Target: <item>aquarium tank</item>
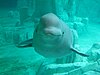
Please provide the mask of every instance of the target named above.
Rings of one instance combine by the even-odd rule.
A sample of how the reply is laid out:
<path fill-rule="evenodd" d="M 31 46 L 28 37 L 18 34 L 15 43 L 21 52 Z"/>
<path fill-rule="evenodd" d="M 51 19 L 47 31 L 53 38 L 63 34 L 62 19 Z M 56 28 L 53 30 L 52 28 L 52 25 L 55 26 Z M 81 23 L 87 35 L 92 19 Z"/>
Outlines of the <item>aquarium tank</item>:
<path fill-rule="evenodd" d="M 0 0 L 0 75 L 100 75 L 100 0 Z"/>

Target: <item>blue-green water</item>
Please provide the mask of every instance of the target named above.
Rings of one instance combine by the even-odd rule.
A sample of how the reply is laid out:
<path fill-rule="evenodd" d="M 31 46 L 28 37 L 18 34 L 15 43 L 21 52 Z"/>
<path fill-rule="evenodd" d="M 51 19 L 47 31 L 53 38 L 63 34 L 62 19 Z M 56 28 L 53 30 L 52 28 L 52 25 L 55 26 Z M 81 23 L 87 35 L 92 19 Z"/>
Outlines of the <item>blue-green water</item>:
<path fill-rule="evenodd" d="M 0 75 L 91 75 L 100 75 L 100 1 L 98 0 L 0 0 Z M 37 52 L 36 52 L 34 47 L 32 47 L 18 48 L 17 45 L 29 39 L 33 38 L 34 31 L 38 25 L 39 24 L 41 24 L 40 19 L 43 15 L 47 14 L 50 13 L 54 13 L 60 19 L 64 22 L 67 23 L 65 24 L 71 28 L 69 29 L 74 29 L 76 32 L 74 36 L 74 47 L 80 51 L 81 52 L 89 54 L 89 57 L 84 57 L 79 55 L 75 53 L 69 53 L 69 55 L 59 58 L 48 58 L 44 57 Z M 40 45 L 42 45 L 47 48 L 47 50 L 50 48 L 46 47 L 44 42 L 40 42 L 40 43 L 44 43 Z M 59 54 L 61 53 L 57 51 L 53 54 Z M 56 44 L 61 43 L 59 42 L 55 43 Z M 44 40 L 47 39 L 46 36 Z M 49 45 L 50 42 L 47 41 Z M 55 34 L 56 30 L 54 30 Z M 95 44 L 94 45 L 94 46 L 91 45 Z M 47 52 L 50 53 L 50 51 Z M 33 40 L 32 43 L 34 42 Z"/>

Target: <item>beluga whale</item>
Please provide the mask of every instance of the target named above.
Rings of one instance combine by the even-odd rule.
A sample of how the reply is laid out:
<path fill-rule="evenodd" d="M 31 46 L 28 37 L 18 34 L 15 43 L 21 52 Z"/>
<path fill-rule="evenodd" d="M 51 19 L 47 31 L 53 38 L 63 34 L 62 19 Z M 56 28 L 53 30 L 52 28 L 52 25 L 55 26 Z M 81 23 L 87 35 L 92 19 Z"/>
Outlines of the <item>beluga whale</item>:
<path fill-rule="evenodd" d="M 87 57 L 88 55 L 79 51 L 73 47 L 73 36 L 71 30 L 66 24 L 67 23 L 65 23 L 54 14 L 53 13 L 50 13 L 43 15 L 40 19 L 39 23 L 35 29 L 33 33 L 33 38 L 20 43 L 19 43 L 17 47 L 34 47 L 35 51 L 41 55 L 47 58 L 57 58 L 65 56 L 71 54 L 73 52 L 74 52 L 82 56 L 83 56 Z"/>

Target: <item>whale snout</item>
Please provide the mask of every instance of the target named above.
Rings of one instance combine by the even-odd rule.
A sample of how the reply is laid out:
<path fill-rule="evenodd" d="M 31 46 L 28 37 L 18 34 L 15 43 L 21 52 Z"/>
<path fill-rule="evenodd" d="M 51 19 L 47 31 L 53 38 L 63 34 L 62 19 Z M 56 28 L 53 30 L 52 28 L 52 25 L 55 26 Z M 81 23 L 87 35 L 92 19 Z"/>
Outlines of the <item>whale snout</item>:
<path fill-rule="evenodd" d="M 51 28 L 46 28 L 44 29 L 44 33 L 47 35 L 60 36 L 62 36 L 62 31 L 60 29 L 53 27 L 49 27 Z"/>

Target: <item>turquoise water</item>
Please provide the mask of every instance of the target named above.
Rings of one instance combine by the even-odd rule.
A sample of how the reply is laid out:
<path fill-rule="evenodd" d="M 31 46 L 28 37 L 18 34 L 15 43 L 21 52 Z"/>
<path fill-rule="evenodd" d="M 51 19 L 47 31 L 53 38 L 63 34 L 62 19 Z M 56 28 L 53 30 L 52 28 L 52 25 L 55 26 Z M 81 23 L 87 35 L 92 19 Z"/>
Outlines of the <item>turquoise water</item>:
<path fill-rule="evenodd" d="M 91 75 L 100 75 L 100 51 L 99 53 L 100 47 L 100 1 L 98 0 L 0 0 L 0 75 Z M 89 55 L 89 57 L 84 57 L 77 54 L 73 52 L 69 52 L 69 55 L 66 55 L 59 58 L 49 58 L 42 56 L 47 53 L 46 52 L 41 50 L 41 49 L 45 47 L 48 51 L 48 54 L 53 50 L 49 50 L 48 50 L 50 45 L 52 49 L 52 47 L 57 44 L 60 44 L 60 42 L 55 42 L 51 45 L 51 42 L 48 37 L 40 36 L 39 37 L 36 34 L 37 39 L 35 37 L 35 40 L 40 40 L 40 41 L 37 42 L 37 44 L 41 44 L 40 49 L 40 52 L 44 53 L 42 54 L 35 50 L 35 49 L 40 46 L 32 47 L 26 47 L 22 48 L 16 47 L 21 43 L 25 43 L 22 45 L 26 45 L 30 42 L 26 42 L 26 40 L 28 40 L 34 37 L 34 33 L 38 26 L 43 24 L 40 22 L 40 18 L 44 15 L 48 14 L 49 13 L 53 13 L 61 20 L 65 23 L 65 26 L 67 26 L 71 29 L 75 30 L 74 41 L 74 48 L 75 48 L 80 52 L 82 52 Z M 64 52 L 62 48 L 58 51 L 54 51 L 54 55 L 58 54 L 58 55 L 62 54 L 60 52 Z M 39 38 L 40 37 L 45 39 L 42 40 L 47 40 L 44 42 L 37 38 Z M 39 34 L 43 34 L 41 32 L 42 28 L 38 29 Z M 56 33 L 56 28 L 53 32 L 54 36 Z M 60 47 L 67 48 L 64 45 Z M 31 41 L 32 45 L 35 41 Z M 54 50 L 59 47 L 56 47 Z M 55 20 L 54 23 L 56 22 Z M 66 38 L 65 41 L 67 40 Z"/>

